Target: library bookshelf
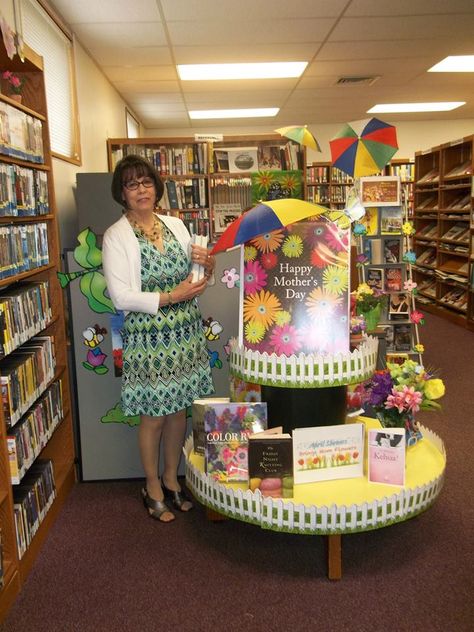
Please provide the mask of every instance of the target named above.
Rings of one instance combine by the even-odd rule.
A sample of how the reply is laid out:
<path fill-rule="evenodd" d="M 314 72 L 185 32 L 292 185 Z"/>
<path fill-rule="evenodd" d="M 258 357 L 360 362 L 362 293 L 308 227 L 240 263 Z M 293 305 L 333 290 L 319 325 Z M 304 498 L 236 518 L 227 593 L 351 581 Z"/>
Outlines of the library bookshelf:
<path fill-rule="evenodd" d="M 414 219 L 415 230 L 414 247 L 417 258 L 414 267 L 415 279 L 418 284 L 417 301 L 428 311 L 474 330 L 473 261 L 474 208 L 472 193 L 473 158 L 473 136 L 468 136 L 415 154 Z"/>
<path fill-rule="evenodd" d="M 212 240 L 222 232 L 230 221 L 257 203 L 255 192 L 260 181 L 262 194 L 272 186 L 274 190 L 297 185 L 297 193 L 291 197 L 305 197 L 304 167 L 305 161 L 304 148 L 275 134 L 227 136 L 218 141 L 203 141 L 190 137 L 167 138 L 107 139 L 108 169 L 112 171 L 120 158 L 130 154 L 137 154 L 149 160 L 158 170 L 165 183 L 165 193 L 160 203 L 163 210 L 174 213 L 183 220 L 191 232 L 207 233 Z"/>
<path fill-rule="evenodd" d="M 0 46 L 0 72 L 11 71 L 24 78 L 21 103 L 8 96 L 7 85 L 2 81 L 0 97 L 0 175 L 2 179 L 0 198 L 0 370 L 3 405 L 0 409 L 0 511 L 2 584 L 0 588 L 0 621 L 4 617 L 18 594 L 49 530 L 75 480 L 75 458 L 63 299 L 57 276 L 60 258 L 60 249 L 53 182 L 42 59 L 26 46 L 24 63 L 16 54 L 10 61 L 2 42 Z"/>

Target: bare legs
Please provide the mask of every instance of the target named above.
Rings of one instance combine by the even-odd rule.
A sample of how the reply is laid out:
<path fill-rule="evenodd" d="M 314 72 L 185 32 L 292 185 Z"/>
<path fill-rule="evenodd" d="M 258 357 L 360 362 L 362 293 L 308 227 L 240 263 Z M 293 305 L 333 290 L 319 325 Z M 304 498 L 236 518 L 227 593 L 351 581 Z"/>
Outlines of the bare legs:
<path fill-rule="evenodd" d="M 146 479 L 146 487 L 149 495 L 155 500 L 163 501 L 163 492 L 158 474 L 159 470 L 160 444 L 163 438 L 163 454 L 164 462 L 163 479 L 165 486 L 174 491 L 180 490 L 177 478 L 177 473 L 186 427 L 185 410 L 173 414 L 160 417 L 153 417 L 142 414 L 138 437 L 140 453 Z M 172 511 L 164 513 L 161 517 L 161 521 L 169 521 L 175 519 Z M 187 510 L 185 505 L 182 510 Z M 188 507 L 191 508 L 191 502 Z"/>

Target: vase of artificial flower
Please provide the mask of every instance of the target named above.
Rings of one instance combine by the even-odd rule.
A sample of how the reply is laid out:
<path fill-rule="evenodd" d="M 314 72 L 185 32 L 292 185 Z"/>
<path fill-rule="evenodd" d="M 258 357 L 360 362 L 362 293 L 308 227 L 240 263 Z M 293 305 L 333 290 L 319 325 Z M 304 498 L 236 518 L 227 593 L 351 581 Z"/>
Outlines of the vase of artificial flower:
<path fill-rule="evenodd" d="M 382 309 L 386 301 L 387 297 L 383 292 L 378 292 L 370 287 L 365 283 L 360 284 L 355 292 L 355 310 L 358 315 L 362 315 L 364 317 L 366 324 L 366 330 L 369 332 L 375 330 L 380 320 Z"/>
<path fill-rule="evenodd" d="M 23 79 L 19 76 L 10 71 L 4 71 L 2 74 L 2 78 L 8 83 L 10 91 L 9 97 L 14 100 L 20 103 L 22 102 L 22 96 L 21 92 L 23 85 Z"/>
<path fill-rule="evenodd" d="M 411 360 L 407 360 L 401 365 L 388 363 L 385 370 L 376 372 L 367 386 L 365 400 L 370 404 L 383 427 L 398 427 L 405 428 L 407 433 L 407 444 L 416 437 L 421 437 L 415 419 L 415 414 L 420 410 L 440 410 L 441 406 L 434 400 L 441 398 L 444 394 L 445 388 L 441 379 L 435 378 L 420 365 Z"/>

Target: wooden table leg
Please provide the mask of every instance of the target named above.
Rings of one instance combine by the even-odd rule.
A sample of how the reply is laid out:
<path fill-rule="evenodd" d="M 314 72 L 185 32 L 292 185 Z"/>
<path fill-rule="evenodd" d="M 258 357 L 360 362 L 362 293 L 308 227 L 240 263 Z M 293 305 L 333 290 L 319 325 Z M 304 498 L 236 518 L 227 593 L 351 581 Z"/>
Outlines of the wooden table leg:
<path fill-rule="evenodd" d="M 342 577 L 342 563 L 341 546 L 342 542 L 340 533 L 335 535 L 328 535 L 327 538 L 328 560 L 328 578 L 331 580 L 340 580 Z"/>

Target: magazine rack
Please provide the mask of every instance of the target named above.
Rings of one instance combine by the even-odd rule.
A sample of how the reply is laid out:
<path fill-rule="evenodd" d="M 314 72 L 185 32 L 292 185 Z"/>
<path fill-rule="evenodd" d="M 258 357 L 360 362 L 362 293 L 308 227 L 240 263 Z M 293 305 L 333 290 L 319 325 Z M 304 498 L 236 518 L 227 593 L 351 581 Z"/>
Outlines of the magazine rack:
<path fill-rule="evenodd" d="M 442 488 L 446 463 L 446 456 L 443 441 L 427 428 L 421 427 L 423 440 L 406 450 L 406 484 L 402 488 L 368 482 L 366 477 L 309 483 L 295 486 L 295 494 L 293 500 L 265 498 L 258 492 L 251 492 L 244 483 L 223 484 L 216 481 L 204 473 L 204 458 L 194 452 L 192 435 L 187 440 L 185 446 L 187 485 L 198 501 L 219 514 L 256 525 L 269 530 L 298 534 L 328 536 L 328 579 L 340 579 L 342 575 L 341 552 L 341 535 L 372 530 L 407 520 L 426 510 L 434 503 Z M 360 417 L 353 421 L 364 422 L 367 429 L 381 427 L 376 419 Z"/>

